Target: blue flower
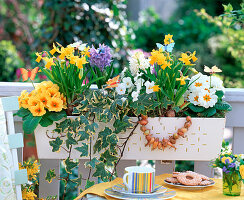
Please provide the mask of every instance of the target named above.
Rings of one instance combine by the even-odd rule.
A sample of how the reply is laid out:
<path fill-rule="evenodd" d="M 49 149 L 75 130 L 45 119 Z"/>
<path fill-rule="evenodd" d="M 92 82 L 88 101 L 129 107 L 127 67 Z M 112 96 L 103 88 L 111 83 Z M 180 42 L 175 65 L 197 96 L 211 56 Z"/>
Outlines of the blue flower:
<path fill-rule="evenodd" d="M 228 165 L 228 168 L 235 168 L 235 163 L 232 163 Z"/>
<path fill-rule="evenodd" d="M 223 170 L 223 172 L 227 174 L 231 172 L 228 170 L 227 169 L 224 165 Z"/>

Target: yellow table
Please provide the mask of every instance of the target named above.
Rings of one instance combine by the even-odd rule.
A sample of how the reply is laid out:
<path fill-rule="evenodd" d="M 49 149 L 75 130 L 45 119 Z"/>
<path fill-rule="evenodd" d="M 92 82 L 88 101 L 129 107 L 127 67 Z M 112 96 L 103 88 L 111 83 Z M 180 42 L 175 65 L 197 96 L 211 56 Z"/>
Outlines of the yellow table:
<path fill-rule="evenodd" d="M 164 179 L 171 176 L 170 174 L 163 174 L 161 175 L 156 177 L 155 182 L 157 184 L 163 185 L 168 188 L 172 189 L 176 191 L 176 197 L 172 198 L 174 200 L 213 200 L 211 199 L 218 200 L 226 199 L 231 200 L 229 199 L 238 200 L 244 200 L 244 184 L 242 184 L 242 195 L 240 196 L 235 197 L 227 196 L 223 195 L 222 190 L 222 179 L 212 179 L 215 181 L 215 185 L 210 187 L 205 188 L 200 190 L 192 190 L 180 189 L 176 187 L 166 185 L 164 182 Z M 110 197 L 104 194 L 104 190 L 107 188 L 111 187 L 116 184 L 121 183 L 123 182 L 122 178 L 117 178 L 111 182 L 103 183 L 98 184 L 91 187 L 80 194 L 75 200 L 79 200 L 79 199 L 87 194 L 94 194 L 98 196 L 103 197 L 109 200 L 115 200 L 115 198 Z"/>

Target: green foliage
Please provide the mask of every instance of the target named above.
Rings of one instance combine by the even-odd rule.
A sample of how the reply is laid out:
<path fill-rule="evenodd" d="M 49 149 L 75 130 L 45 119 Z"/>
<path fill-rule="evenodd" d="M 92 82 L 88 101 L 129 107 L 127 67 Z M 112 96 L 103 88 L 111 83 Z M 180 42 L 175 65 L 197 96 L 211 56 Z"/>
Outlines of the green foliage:
<path fill-rule="evenodd" d="M 52 124 L 53 124 L 54 121 L 57 121 L 65 117 L 66 116 L 66 112 L 63 110 L 59 112 L 52 112 L 48 111 L 42 116 L 33 116 L 31 112 L 29 110 L 22 107 L 16 112 L 16 115 L 22 118 L 23 122 L 23 127 L 24 133 L 29 134 L 33 133 L 34 131 L 38 125 L 39 124 L 44 127 L 46 127 Z"/>
<path fill-rule="evenodd" d="M 24 64 L 22 60 L 20 58 L 15 47 L 12 43 L 11 41 L 2 40 L 1 42 L 0 40 L 0 81 L 14 81 L 16 76 L 15 73 L 16 69 L 24 66 Z"/>
<path fill-rule="evenodd" d="M 56 179 L 56 176 L 55 169 L 52 169 L 48 170 L 48 171 L 46 175 L 45 180 L 47 180 L 50 184 L 55 177 Z"/>
<path fill-rule="evenodd" d="M 55 140 L 49 141 L 50 146 L 52 146 L 52 152 L 59 152 L 61 148 L 62 143 L 63 145 L 63 140 L 61 140 L 58 136 Z"/>

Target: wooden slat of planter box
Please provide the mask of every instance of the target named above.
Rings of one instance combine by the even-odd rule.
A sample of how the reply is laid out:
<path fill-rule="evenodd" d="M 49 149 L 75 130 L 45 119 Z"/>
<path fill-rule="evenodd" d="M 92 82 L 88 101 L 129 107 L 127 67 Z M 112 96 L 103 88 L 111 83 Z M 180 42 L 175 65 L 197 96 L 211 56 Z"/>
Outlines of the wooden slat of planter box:
<path fill-rule="evenodd" d="M 195 160 L 208 161 L 215 158 L 220 151 L 225 125 L 225 118 L 193 118 L 192 120 L 193 124 L 187 133 L 187 138 L 182 138 L 178 139 L 176 145 L 177 149 L 167 148 L 164 151 L 160 150 L 156 150 L 152 151 L 150 147 L 145 147 L 146 140 L 145 137 L 138 126 L 133 135 L 128 142 L 122 159 L 129 160 Z M 160 138 L 167 137 L 175 132 L 185 124 L 185 118 L 150 118 L 147 126 L 155 136 Z M 50 132 L 55 126 L 55 125 L 45 128 L 39 126 L 36 130 L 35 133 L 38 155 L 40 159 L 63 159 L 67 157 L 67 152 L 61 149 L 60 153 L 52 152 L 48 137 L 46 135 L 47 130 L 51 136 Z M 72 153 L 72 158 L 80 159 L 78 151 L 74 150 Z M 105 126 L 109 126 L 109 124 L 100 124 L 98 128 L 102 130 Z M 130 133 L 128 132 L 117 135 L 120 137 L 125 137 Z M 137 120 L 136 118 L 132 118 L 132 120 Z M 94 134 L 94 143 L 96 136 Z"/>

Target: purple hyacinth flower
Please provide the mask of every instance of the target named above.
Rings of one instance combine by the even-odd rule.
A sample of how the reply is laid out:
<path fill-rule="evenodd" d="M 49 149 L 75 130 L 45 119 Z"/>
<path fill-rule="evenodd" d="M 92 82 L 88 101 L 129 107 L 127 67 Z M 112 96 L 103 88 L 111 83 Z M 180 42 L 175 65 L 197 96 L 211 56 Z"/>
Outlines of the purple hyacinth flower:
<path fill-rule="evenodd" d="M 228 168 L 234 168 L 235 167 L 235 163 L 232 163 L 228 165 Z"/>
<path fill-rule="evenodd" d="M 93 45 L 92 48 L 88 51 L 90 51 L 90 57 L 89 59 L 91 66 L 97 66 L 102 72 L 105 66 L 110 66 L 111 62 L 112 62 L 112 58 L 111 51 L 110 47 L 107 46 L 103 44 L 99 44 L 99 48 L 95 49 L 95 48 Z"/>
<path fill-rule="evenodd" d="M 228 170 L 227 169 L 224 165 L 223 170 L 223 172 L 227 174 L 231 172 Z"/>

